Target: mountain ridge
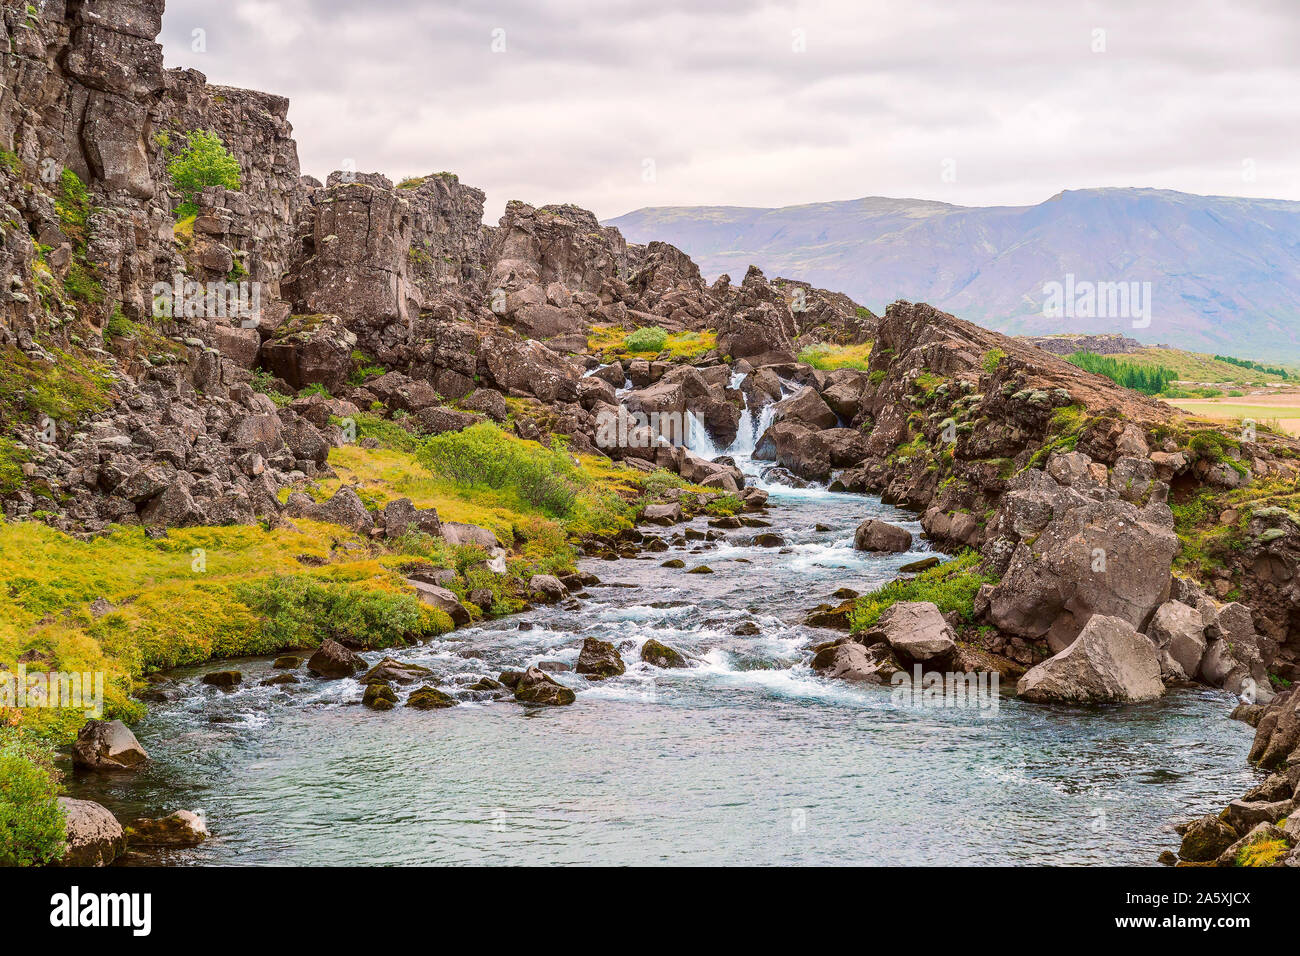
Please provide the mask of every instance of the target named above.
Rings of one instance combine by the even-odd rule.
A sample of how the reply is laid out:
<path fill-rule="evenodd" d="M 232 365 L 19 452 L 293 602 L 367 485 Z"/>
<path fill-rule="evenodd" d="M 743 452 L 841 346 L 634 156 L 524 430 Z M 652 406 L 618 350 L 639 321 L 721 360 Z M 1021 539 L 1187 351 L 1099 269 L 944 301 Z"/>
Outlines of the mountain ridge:
<path fill-rule="evenodd" d="M 1229 351 L 1249 357 L 1300 358 L 1300 201 L 1200 195 L 1150 187 L 1101 187 L 1061 191 L 1036 205 L 983 207 L 875 196 L 783 207 L 707 206 L 646 207 L 607 221 L 635 243 L 653 237 L 676 244 L 699 263 L 705 276 L 738 275 L 751 263 L 776 274 L 796 274 L 821 287 L 839 288 L 877 312 L 896 299 L 930 302 L 1004 333 L 1038 335 L 1057 332 L 1118 333 L 1201 351 Z M 1072 316 L 1068 324 L 1044 314 L 1045 284 L 1065 282 L 1068 275 L 1090 283 L 1151 283 L 1151 326 L 1132 314 Z"/>

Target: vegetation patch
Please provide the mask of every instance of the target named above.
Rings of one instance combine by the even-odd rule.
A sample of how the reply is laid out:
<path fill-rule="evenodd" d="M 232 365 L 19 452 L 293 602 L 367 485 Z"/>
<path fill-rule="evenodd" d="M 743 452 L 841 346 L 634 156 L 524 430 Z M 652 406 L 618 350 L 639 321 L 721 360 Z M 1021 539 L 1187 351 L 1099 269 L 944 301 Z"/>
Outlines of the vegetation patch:
<path fill-rule="evenodd" d="M 198 199 L 204 189 L 213 186 L 221 186 L 230 190 L 239 190 L 242 185 L 240 165 L 215 133 L 202 130 L 193 130 L 188 135 L 186 148 L 168 163 L 167 169 L 174 189 L 181 195 L 183 201 L 173 213 L 178 220 L 195 215 L 198 210 Z"/>
<path fill-rule="evenodd" d="M 1176 371 L 1161 365 L 1143 365 L 1085 351 L 1080 351 L 1067 356 L 1067 361 L 1083 370 L 1102 375 L 1122 386 L 1149 395 L 1155 395 L 1165 390 L 1177 377 Z"/>
<path fill-rule="evenodd" d="M 820 343 L 806 347 L 797 356 L 798 360 L 811 366 L 816 369 L 826 371 L 848 368 L 867 371 L 873 343 L 867 342 L 853 345 L 839 345 Z"/>
<path fill-rule="evenodd" d="M 909 580 L 895 580 L 874 591 L 859 597 L 854 608 L 850 613 L 850 623 L 852 632 L 862 632 L 872 627 L 887 608 L 897 602 L 933 602 L 942 613 L 957 612 L 967 623 L 974 619 L 973 601 L 981 585 L 997 583 L 997 577 L 979 570 L 981 558 L 977 551 L 965 550 L 951 560 L 922 572 Z"/>

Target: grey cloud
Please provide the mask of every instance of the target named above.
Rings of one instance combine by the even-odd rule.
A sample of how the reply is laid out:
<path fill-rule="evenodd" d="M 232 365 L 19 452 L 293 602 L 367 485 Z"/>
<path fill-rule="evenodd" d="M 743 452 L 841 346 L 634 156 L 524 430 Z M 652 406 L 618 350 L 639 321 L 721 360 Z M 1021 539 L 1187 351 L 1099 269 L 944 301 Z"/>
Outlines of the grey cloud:
<path fill-rule="evenodd" d="M 732 0 L 703 4 L 693 0 L 504 0 L 490 5 L 462 0 L 357 3 L 331 0 L 169 0 L 162 38 L 167 64 L 196 67 L 218 83 L 270 90 L 288 96 L 304 170 L 321 178 L 347 158 L 394 176 L 448 169 L 488 192 L 490 218 L 510 199 L 577 202 L 608 218 L 640 206 L 694 203 L 768 206 L 870 195 L 908 196 L 968 204 L 1036 203 L 1065 187 L 1145 184 L 1196 192 L 1300 198 L 1300 171 L 1291 138 L 1300 118 L 1299 14 L 1292 0 L 1256 0 L 1225 5 L 1205 0 L 1103 0 L 1087 5 L 1042 4 L 1040 0 L 892 0 L 773 3 Z M 207 30 L 207 53 L 193 53 L 189 36 L 196 26 Z M 493 54 L 489 46 L 494 27 L 506 30 L 507 53 Z M 1106 30 L 1106 52 L 1091 52 L 1092 30 Z M 808 52 L 792 52 L 792 29 L 805 31 Z M 956 182 L 940 177 L 945 159 L 956 162 Z M 641 177 L 645 159 L 655 163 L 655 181 Z M 1245 158 L 1254 161 L 1255 180 L 1240 175 Z"/>

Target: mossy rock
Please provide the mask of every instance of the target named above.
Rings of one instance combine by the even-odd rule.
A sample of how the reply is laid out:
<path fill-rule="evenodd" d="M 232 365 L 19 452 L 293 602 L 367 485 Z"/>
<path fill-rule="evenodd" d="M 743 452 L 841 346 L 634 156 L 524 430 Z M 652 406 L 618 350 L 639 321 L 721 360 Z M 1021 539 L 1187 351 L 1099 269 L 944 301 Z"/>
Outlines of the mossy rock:
<path fill-rule="evenodd" d="M 376 682 L 367 684 L 361 703 L 368 708 L 379 710 L 387 710 L 392 708 L 398 699 L 396 694 L 392 687 L 385 683 Z"/>
<path fill-rule="evenodd" d="M 1191 822 L 1185 831 L 1179 853 L 1181 859 L 1193 862 L 1203 862 L 1216 859 L 1220 854 L 1239 838 L 1239 834 L 1227 823 L 1214 816 L 1206 816 Z"/>
<path fill-rule="evenodd" d="M 429 687 L 421 687 L 412 692 L 406 702 L 407 706 L 422 710 L 437 709 L 455 706 L 457 701 L 437 688 Z"/>
<path fill-rule="evenodd" d="M 641 652 L 641 660 L 654 666 L 662 668 L 683 668 L 687 666 L 686 658 L 682 653 L 673 648 L 654 639 L 648 639 L 643 646 Z"/>
<path fill-rule="evenodd" d="M 223 690 L 231 690 L 241 683 L 243 678 L 242 673 L 236 670 L 224 670 L 207 673 L 202 678 L 202 684 L 218 687 Z"/>
<path fill-rule="evenodd" d="M 681 559 L 672 559 L 662 562 L 661 567 L 667 568 L 678 569 L 685 567 L 685 562 Z"/>
<path fill-rule="evenodd" d="M 291 655 L 276 657 L 276 659 L 272 665 L 273 669 L 291 670 L 300 667 L 302 663 L 302 658 Z"/>
<path fill-rule="evenodd" d="M 688 574 L 710 574 L 714 573 L 713 569 L 706 565 L 701 565 L 687 571 Z"/>

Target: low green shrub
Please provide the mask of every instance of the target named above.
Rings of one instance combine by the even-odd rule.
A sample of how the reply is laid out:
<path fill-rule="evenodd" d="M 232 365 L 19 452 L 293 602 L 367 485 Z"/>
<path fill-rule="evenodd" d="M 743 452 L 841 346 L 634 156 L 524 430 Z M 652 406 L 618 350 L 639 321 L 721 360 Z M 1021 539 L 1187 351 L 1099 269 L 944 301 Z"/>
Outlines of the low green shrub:
<path fill-rule="evenodd" d="M 650 352 L 657 353 L 663 350 L 668 340 L 668 332 L 657 325 L 638 329 L 628 335 L 624 341 L 625 347 L 632 352 Z"/>
<path fill-rule="evenodd" d="M 861 596 L 850 615 L 851 630 L 855 632 L 863 631 L 873 626 L 888 607 L 897 602 L 932 602 L 944 613 L 956 611 L 967 623 L 974 619 L 973 604 L 975 595 L 983 584 L 996 583 L 997 577 L 976 569 L 982 557 L 977 552 L 968 549 L 949 561 L 922 572 L 910 579 L 892 581 L 877 590 Z"/>
<path fill-rule="evenodd" d="M 50 748 L 16 727 L 0 727 L 0 867 L 41 865 L 60 856 L 64 841 L 64 814 L 58 802 L 58 775 L 52 763 Z"/>

